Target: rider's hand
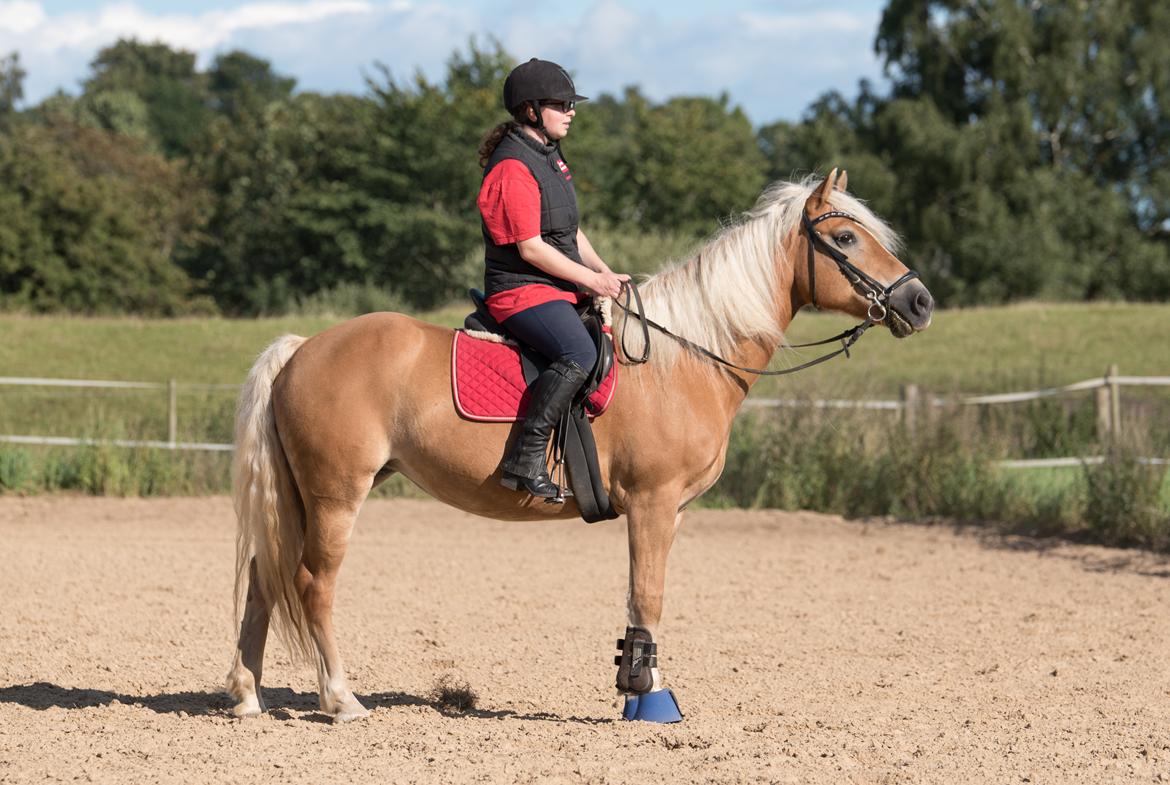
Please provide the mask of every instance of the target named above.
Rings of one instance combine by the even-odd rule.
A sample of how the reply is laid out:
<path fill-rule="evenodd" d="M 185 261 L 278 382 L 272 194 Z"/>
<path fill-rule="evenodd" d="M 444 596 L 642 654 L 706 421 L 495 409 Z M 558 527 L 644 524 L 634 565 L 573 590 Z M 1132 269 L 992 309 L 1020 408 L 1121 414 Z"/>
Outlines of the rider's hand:
<path fill-rule="evenodd" d="M 621 290 L 624 283 L 630 280 L 630 276 L 626 274 L 616 274 L 608 271 L 596 273 L 585 286 L 589 293 L 598 296 L 617 297 Z"/>

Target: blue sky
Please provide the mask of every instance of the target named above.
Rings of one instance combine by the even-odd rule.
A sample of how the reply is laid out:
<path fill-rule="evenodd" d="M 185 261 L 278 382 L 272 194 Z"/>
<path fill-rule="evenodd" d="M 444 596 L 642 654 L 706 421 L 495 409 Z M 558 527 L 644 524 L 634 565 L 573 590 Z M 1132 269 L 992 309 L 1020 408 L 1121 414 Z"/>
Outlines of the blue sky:
<path fill-rule="evenodd" d="M 375 62 L 385 63 L 398 78 L 419 70 L 431 79 L 442 78 L 444 61 L 473 37 L 495 36 L 518 59 L 536 56 L 559 61 L 574 74 L 580 93 L 593 96 L 637 83 L 654 100 L 676 95 L 715 95 L 726 90 L 757 124 L 777 119 L 795 119 L 814 98 L 832 88 L 852 96 L 861 77 L 881 82 L 881 67 L 871 48 L 884 0 L 841 0 L 837 2 L 744 0 L 652 2 L 645 0 L 567 0 L 555 4 L 513 0 L 99 0 L 0 0 L 0 54 L 18 50 L 26 72 L 26 102 L 35 102 L 58 89 L 75 93 L 96 51 L 123 36 L 158 41 L 197 52 L 203 65 L 220 52 L 241 48 L 272 61 L 278 71 L 295 77 L 303 90 L 361 92 Z"/>

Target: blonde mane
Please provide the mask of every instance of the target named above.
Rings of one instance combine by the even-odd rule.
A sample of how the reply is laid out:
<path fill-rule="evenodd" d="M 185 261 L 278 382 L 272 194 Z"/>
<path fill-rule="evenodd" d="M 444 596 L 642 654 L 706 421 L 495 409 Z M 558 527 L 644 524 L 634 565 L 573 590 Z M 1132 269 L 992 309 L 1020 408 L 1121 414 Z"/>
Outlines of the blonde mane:
<path fill-rule="evenodd" d="M 823 178 L 809 176 L 798 182 L 776 182 L 763 191 L 753 208 L 720 230 L 687 261 L 671 264 L 639 285 L 647 316 L 673 332 L 722 356 L 728 356 L 744 338 L 779 346 L 784 340 L 777 313 L 777 288 L 782 284 L 791 285 L 794 261 L 785 257 L 783 242 L 800 222 L 805 203 Z M 892 254 L 901 249 L 898 235 L 857 198 L 845 192 L 833 190 L 830 201 L 833 206 L 849 213 Z M 650 363 L 661 368 L 669 368 L 678 356 L 679 344 L 652 329 Z M 618 310 L 615 331 L 624 338 L 632 356 L 637 356 L 642 348 L 641 326 Z"/>

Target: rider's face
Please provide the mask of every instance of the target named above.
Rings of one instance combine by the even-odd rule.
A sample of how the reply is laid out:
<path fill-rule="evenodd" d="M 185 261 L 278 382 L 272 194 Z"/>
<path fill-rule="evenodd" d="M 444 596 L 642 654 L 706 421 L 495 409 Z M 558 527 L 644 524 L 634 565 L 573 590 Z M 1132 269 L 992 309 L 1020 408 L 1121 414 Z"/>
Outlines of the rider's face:
<path fill-rule="evenodd" d="M 550 140 L 560 140 L 568 134 L 572 120 L 575 116 L 575 108 L 571 108 L 571 103 L 556 102 L 551 104 L 543 104 L 540 110 L 545 131 Z"/>

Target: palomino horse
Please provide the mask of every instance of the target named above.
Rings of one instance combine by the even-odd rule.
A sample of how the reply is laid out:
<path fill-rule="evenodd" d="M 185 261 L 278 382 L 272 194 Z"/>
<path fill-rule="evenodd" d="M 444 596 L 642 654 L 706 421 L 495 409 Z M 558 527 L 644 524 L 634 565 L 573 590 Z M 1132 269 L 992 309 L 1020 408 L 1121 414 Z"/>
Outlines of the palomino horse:
<path fill-rule="evenodd" d="M 338 574 L 358 511 L 372 487 L 398 471 L 439 500 L 473 513 L 506 521 L 577 517 L 572 499 L 560 507 L 499 486 L 499 466 L 512 426 L 464 421 L 453 407 L 450 374 L 453 331 L 398 314 L 376 312 L 344 322 L 310 338 L 282 336 L 262 353 L 250 373 L 238 406 L 233 474 L 238 521 L 237 614 L 242 609 L 236 658 L 226 681 L 238 717 L 264 712 L 260 689 L 263 654 L 271 617 L 294 655 L 300 654 L 317 662 L 320 708 L 339 722 L 368 714 L 349 688 L 333 628 L 332 607 Z M 653 276 L 642 285 L 646 317 L 743 367 L 766 368 L 796 311 L 809 304 L 884 323 L 899 338 L 929 326 L 934 301 L 896 256 L 897 235 L 845 189 L 835 169 L 823 182 L 775 183 L 740 221 L 722 230 L 690 261 Z M 651 360 L 643 365 L 626 364 L 614 401 L 594 426 L 600 464 L 615 510 L 627 516 L 629 555 L 628 623 L 654 633 L 661 617 L 667 557 L 687 504 L 711 487 L 722 472 L 732 421 L 758 376 L 717 365 L 659 333 L 650 333 Z M 615 339 L 634 346 L 629 356 L 640 354 L 643 325 L 630 315 L 615 317 Z M 882 303 L 875 313 L 876 295 L 866 283 L 879 285 Z M 654 662 L 648 659 L 657 689 L 662 680 Z"/>

